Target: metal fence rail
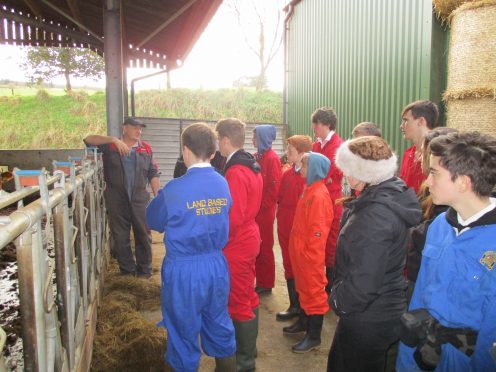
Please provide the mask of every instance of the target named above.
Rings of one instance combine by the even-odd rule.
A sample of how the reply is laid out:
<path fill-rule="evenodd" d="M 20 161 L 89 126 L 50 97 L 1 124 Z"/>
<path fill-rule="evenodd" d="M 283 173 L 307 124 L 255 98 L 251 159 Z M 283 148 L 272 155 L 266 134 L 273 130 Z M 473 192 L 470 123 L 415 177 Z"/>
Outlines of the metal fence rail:
<path fill-rule="evenodd" d="M 103 196 L 104 183 L 101 157 L 90 149 L 86 159 L 73 159 L 69 162 L 54 162 L 53 176 L 47 177 L 46 171 L 14 171 L 17 191 L 8 195 L 10 204 L 18 200 L 18 209 L 0 220 L 0 250 L 12 241 L 16 244 L 19 285 L 20 308 L 23 327 L 24 371 L 88 371 L 91 361 L 91 353 L 96 324 L 96 309 L 103 286 L 104 264 L 107 257 L 105 228 L 106 224 Z M 22 206 L 22 198 L 32 191 L 40 191 L 40 198 L 26 206 Z M 49 183 L 55 183 L 52 189 L 48 190 Z"/>

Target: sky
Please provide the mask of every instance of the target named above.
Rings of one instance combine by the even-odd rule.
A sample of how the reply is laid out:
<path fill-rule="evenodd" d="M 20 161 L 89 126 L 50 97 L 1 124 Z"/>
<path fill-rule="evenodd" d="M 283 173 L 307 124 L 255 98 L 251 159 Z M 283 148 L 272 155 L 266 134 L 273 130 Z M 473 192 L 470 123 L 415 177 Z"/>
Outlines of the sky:
<path fill-rule="evenodd" d="M 181 67 L 171 72 L 171 84 L 173 88 L 201 88 L 205 89 L 228 88 L 232 87 L 234 81 L 245 76 L 253 76 L 257 74 L 259 67 L 257 57 L 247 46 L 246 39 L 254 45 L 254 40 L 258 37 L 255 14 L 248 8 L 242 8 L 242 17 L 241 26 L 236 18 L 231 7 L 226 3 L 231 0 L 225 0 L 216 13 Z M 19 68 L 23 52 L 19 47 L 0 45 L 0 79 L 7 79 L 15 81 L 26 81 L 25 72 Z M 282 91 L 284 75 L 283 68 L 283 45 L 271 63 L 267 74 L 269 90 Z M 165 74 L 158 77 L 137 82 L 135 86 L 137 90 L 144 89 L 160 89 L 165 88 Z M 255 2 L 261 9 L 270 4 L 279 9 L 283 7 L 284 1 L 278 0 L 241 0 L 241 4 L 246 7 L 251 1 Z M 133 78 L 150 74 L 159 70 L 128 68 L 128 83 Z M 87 86 L 104 87 L 104 81 L 96 82 L 89 80 L 74 80 L 73 86 Z M 53 79 L 53 84 L 64 84 L 64 77 Z M 266 21 L 274 27 L 274 16 Z"/>

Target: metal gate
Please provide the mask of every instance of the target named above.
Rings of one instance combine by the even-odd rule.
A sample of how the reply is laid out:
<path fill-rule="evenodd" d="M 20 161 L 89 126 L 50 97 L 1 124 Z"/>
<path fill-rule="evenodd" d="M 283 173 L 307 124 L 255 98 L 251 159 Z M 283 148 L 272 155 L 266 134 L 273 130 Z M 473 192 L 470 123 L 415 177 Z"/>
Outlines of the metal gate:
<path fill-rule="evenodd" d="M 0 209 L 17 202 L 18 208 L 9 215 L 0 217 L 0 250 L 13 241 L 16 247 L 21 318 L 23 323 L 22 331 L 24 364 L 24 371 L 89 371 L 96 322 L 97 305 L 103 288 L 104 266 L 107 257 L 105 209 L 103 199 L 104 182 L 101 156 L 94 150 L 89 149 L 84 158 L 70 158 L 68 162 L 54 162 L 52 176 L 45 169 L 30 171 L 15 169 L 16 192 L 0 197 Z M 22 200 L 26 197 L 39 192 L 39 198 L 24 207 Z"/>

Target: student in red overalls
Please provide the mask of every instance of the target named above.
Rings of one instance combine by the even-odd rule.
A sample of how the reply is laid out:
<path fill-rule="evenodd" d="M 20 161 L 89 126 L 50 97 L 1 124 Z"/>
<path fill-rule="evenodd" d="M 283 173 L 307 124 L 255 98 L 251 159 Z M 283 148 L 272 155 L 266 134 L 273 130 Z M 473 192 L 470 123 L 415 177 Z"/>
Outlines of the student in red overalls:
<path fill-rule="evenodd" d="M 294 277 L 289 254 L 289 244 L 290 236 L 297 204 L 302 194 L 305 184 L 305 179 L 301 177 L 300 172 L 302 164 L 301 160 L 304 154 L 310 151 L 312 146 L 312 142 L 310 136 L 298 135 L 290 137 L 287 141 L 287 156 L 288 162 L 292 166 L 282 175 L 278 198 L 277 221 L 277 229 L 279 244 L 281 248 L 285 278 L 287 283 L 288 294 L 290 303 L 288 310 L 276 313 L 276 319 L 280 321 L 288 320 L 298 316 L 300 312 L 300 306 L 295 286 Z"/>
<path fill-rule="evenodd" d="M 343 142 L 342 138 L 336 133 L 337 117 L 332 108 L 323 107 L 316 110 L 311 117 L 313 130 L 316 140 L 313 145 L 312 151 L 320 153 L 326 156 L 331 161 L 331 166 L 325 179 L 325 183 L 333 203 L 333 219 L 326 247 L 326 275 L 328 280 L 328 284 L 325 290 L 329 293 L 331 286 L 332 271 L 334 266 L 337 239 L 339 232 L 340 221 L 342 213 L 342 206 L 340 203 L 336 204 L 336 200 L 342 198 L 342 182 L 343 174 L 334 164 L 336 151 Z"/>
<path fill-rule="evenodd" d="M 425 135 L 435 127 L 439 116 L 438 106 L 431 101 L 424 100 L 412 102 L 403 109 L 401 128 L 404 139 L 409 140 L 413 142 L 413 146 L 405 150 L 402 160 L 400 171 L 400 178 L 403 179 L 407 186 L 413 188 L 418 194 L 421 184 L 425 181 L 425 176 L 422 171 L 421 162 L 421 148 Z"/>
<path fill-rule="evenodd" d="M 256 342 L 258 331 L 258 316 L 259 298 L 254 289 L 255 273 L 255 264 L 260 248 L 260 238 L 259 227 L 255 220 L 261 204 L 263 184 L 260 168 L 253 155 L 242 149 L 245 139 L 245 124 L 237 119 L 232 118 L 219 121 L 216 125 L 220 153 L 227 158 L 224 170 L 232 198 L 232 205 L 229 216 L 229 240 L 223 251 L 229 267 L 231 283 L 228 306 L 228 310 L 234 324 L 237 348 L 236 355 L 237 371 L 255 371 Z"/>
<path fill-rule="evenodd" d="M 276 128 L 272 125 L 258 125 L 255 129 L 253 135 L 253 144 L 258 151 L 254 155 L 260 165 L 263 181 L 263 190 L 261 207 L 256 219 L 259 226 L 261 239 L 260 252 L 256 264 L 256 292 L 260 294 L 265 293 L 270 293 L 275 283 L 275 263 L 273 250 L 274 240 L 274 223 L 276 211 L 276 206 L 281 176 L 281 165 L 280 160 L 276 153 L 272 150 L 272 143 L 276 137 Z"/>

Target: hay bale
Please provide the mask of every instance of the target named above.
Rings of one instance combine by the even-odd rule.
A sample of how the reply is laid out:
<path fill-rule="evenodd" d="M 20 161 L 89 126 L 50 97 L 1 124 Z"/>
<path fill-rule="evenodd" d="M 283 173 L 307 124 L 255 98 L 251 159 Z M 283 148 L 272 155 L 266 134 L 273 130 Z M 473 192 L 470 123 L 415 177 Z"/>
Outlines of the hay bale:
<path fill-rule="evenodd" d="M 489 87 L 496 87 L 496 0 L 485 0 L 466 4 L 458 8 L 452 15 L 451 26 L 452 26 L 448 60 L 448 90 L 467 90 L 482 86 Z"/>
<path fill-rule="evenodd" d="M 476 130 L 491 135 L 496 136 L 496 99 L 489 97 L 485 97 L 481 98 L 475 98 L 455 99 L 447 101 L 447 123 L 448 127 L 452 127 L 464 131 L 471 131 Z"/>
<path fill-rule="evenodd" d="M 434 9 L 436 13 L 442 22 L 448 22 L 451 14 L 455 10 L 461 5 L 467 2 L 476 1 L 474 0 L 433 0 Z"/>

